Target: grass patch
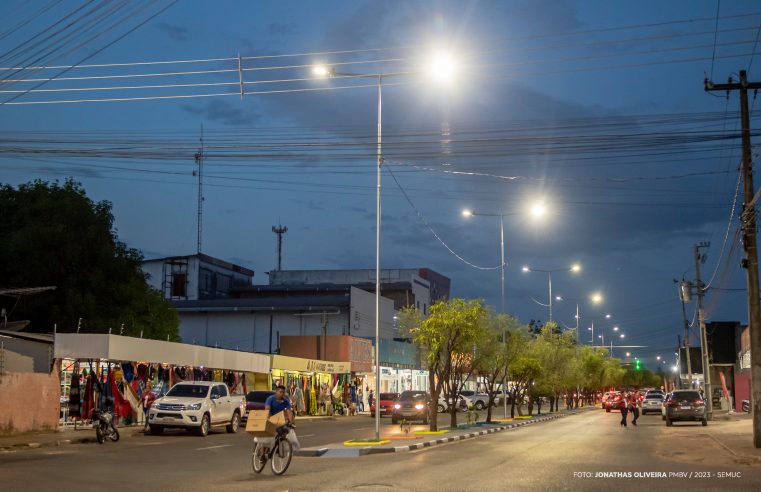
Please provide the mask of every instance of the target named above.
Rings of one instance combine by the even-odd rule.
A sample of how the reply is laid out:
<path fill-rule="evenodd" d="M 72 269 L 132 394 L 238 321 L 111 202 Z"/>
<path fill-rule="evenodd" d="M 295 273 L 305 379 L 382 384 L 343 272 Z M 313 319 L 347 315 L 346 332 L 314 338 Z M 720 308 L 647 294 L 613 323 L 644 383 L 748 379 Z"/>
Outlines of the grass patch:
<path fill-rule="evenodd" d="M 433 431 L 419 431 L 415 432 L 415 434 L 420 435 L 437 435 L 447 433 L 449 432 L 448 428 L 443 430 Z"/>
<path fill-rule="evenodd" d="M 376 439 L 369 438 L 367 439 L 356 439 L 345 441 L 343 444 L 346 446 L 361 446 L 378 445 L 382 445 L 391 442 L 387 439 L 376 440 Z"/>

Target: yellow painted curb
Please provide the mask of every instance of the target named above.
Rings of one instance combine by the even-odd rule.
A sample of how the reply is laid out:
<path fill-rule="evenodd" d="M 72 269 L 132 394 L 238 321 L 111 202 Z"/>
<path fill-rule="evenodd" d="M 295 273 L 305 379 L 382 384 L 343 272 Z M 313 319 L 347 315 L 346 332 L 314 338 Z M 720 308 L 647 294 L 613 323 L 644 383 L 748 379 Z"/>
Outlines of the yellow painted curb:
<path fill-rule="evenodd" d="M 528 420 L 534 418 L 531 416 L 518 416 L 514 418 L 517 419 Z"/>
<path fill-rule="evenodd" d="M 364 446 L 381 445 L 386 444 L 390 442 L 389 440 L 371 441 L 361 442 L 363 441 L 353 441 L 350 440 L 343 443 L 346 446 Z"/>
<path fill-rule="evenodd" d="M 447 429 L 444 430 L 434 431 L 421 431 L 415 432 L 415 434 L 420 435 L 435 435 L 447 433 L 450 431 Z"/>
<path fill-rule="evenodd" d="M 513 419 L 511 418 L 507 419 L 494 420 L 493 422 L 504 423 L 508 423 L 513 421 Z"/>

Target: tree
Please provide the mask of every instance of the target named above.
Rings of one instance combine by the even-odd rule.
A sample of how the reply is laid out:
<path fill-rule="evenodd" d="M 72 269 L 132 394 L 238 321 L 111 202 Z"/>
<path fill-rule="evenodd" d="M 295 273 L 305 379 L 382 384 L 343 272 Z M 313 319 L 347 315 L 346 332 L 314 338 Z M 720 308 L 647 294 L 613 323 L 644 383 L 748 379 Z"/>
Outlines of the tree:
<path fill-rule="evenodd" d="M 562 333 L 556 323 L 548 322 L 541 329 L 533 343 L 534 353 L 542 369 L 538 377 L 537 385 L 549 393 L 550 401 L 550 410 L 558 411 L 558 402 L 563 389 L 569 390 L 567 385 L 571 383 L 568 376 L 572 374 L 571 370 L 574 358 L 573 337 L 571 333 Z"/>
<path fill-rule="evenodd" d="M 516 318 L 502 314 L 496 314 L 492 311 L 489 311 L 486 318 L 483 334 L 476 343 L 477 363 L 477 373 L 483 379 L 489 398 L 487 408 L 487 422 L 491 422 L 493 409 L 496 397 L 496 390 L 499 384 L 506 392 L 506 380 L 509 355 L 509 349 L 507 343 L 507 332 L 524 327 Z"/>
<path fill-rule="evenodd" d="M 0 278 L 5 286 L 14 287 L 56 286 L 54 291 L 20 298 L 16 306 L 3 304 L 16 319 L 27 319 L 31 321 L 30 329 L 37 331 L 52 331 L 55 323 L 59 332 L 76 331 L 81 322 L 81 332 L 120 332 L 122 323 L 124 335 L 140 335 L 149 338 L 178 340 L 178 316 L 169 302 L 163 299 L 160 293 L 150 288 L 141 269 L 143 259 L 141 253 L 119 241 L 115 228 L 111 205 L 108 201 L 93 202 L 80 184 L 68 179 L 63 185 L 37 180 L 14 188 L 8 185 L 0 186 L 0 261 Z"/>
<path fill-rule="evenodd" d="M 465 382 L 472 374 L 475 367 L 475 359 L 474 348 L 483 331 L 486 310 L 481 300 L 465 300 L 456 298 L 437 302 L 430 306 L 428 318 L 423 319 L 419 310 L 412 307 L 404 309 L 401 315 L 400 324 L 402 328 L 419 348 L 429 372 L 432 417 L 430 423 L 431 431 L 437 430 L 438 399 L 442 390 L 450 408 L 451 426 L 457 427 L 457 399 Z"/>

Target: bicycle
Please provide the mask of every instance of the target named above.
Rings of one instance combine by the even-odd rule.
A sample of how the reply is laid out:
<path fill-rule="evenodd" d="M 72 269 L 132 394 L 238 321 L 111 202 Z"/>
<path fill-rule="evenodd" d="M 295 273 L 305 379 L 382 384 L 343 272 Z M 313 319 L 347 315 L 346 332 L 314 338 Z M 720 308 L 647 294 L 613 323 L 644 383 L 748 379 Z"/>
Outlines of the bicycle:
<path fill-rule="evenodd" d="M 291 443 L 287 440 L 286 436 L 294 426 L 291 424 L 287 424 L 278 428 L 272 447 L 268 448 L 256 443 L 252 455 L 252 464 L 253 470 L 260 474 L 269 459 L 273 474 L 278 475 L 282 475 L 288 468 L 292 459 L 293 451 Z"/>

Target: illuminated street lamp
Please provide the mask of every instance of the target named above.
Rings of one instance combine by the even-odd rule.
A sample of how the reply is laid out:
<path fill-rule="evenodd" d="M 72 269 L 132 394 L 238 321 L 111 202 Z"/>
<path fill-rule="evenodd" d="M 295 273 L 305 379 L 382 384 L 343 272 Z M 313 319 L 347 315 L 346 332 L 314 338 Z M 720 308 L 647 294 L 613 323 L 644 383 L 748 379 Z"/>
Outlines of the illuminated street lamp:
<path fill-rule="evenodd" d="M 355 78 L 369 78 L 377 81 L 377 140 L 376 155 L 377 159 L 376 170 L 377 177 L 376 200 L 376 270 L 375 299 L 375 360 L 376 372 L 375 397 L 380 402 L 380 383 L 381 375 L 379 361 L 380 363 L 380 285 L 381 281 L 380 266 L 381 212 L 381 170 L 383 161 L 382 146 L 382 90 L 384 75 L 380 73 L 374 74 L 339 72 L 334 67 L 322 64 L 312 66 L 312 73 L 319 78 L 348 77 Z M 426 70 L 430 79 L 450 83 L 456 71 L 456 66 L 451 57 L 440 52 L 431 58 Z M 380 412 L 376 412 L 375 425 L 375 438 L 380 440 Z M 386 74 L 385 77 L 405 75 L 405 73 Z"/>

